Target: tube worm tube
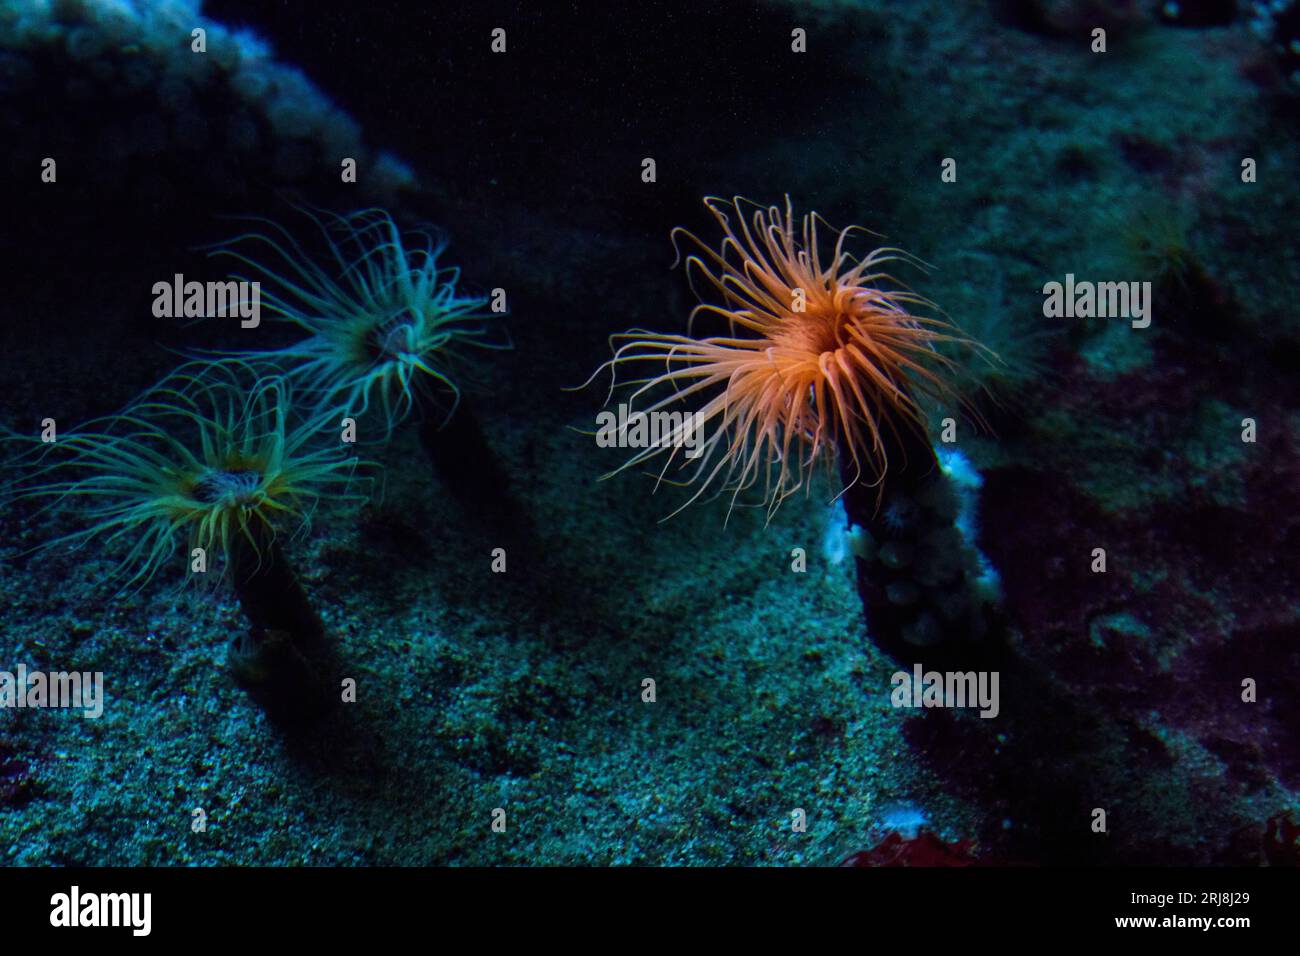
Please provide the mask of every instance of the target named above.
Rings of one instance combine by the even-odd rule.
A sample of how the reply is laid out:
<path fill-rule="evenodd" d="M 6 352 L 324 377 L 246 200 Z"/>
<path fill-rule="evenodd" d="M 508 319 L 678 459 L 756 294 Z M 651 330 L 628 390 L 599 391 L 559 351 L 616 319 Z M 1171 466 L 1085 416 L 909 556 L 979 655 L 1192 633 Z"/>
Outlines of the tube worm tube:
<path fill-rule="evenodd" d="M 852 537 L 858 591 L 863 601 L 869 636 L 883 650 L 900 660 L 915 660 L 921 654 L 929 661 L 968 661 L 990 652 L 996 616 L 989 595 L 981 589 L 979 557 L 972 544 L 966 541 L 955 523 L 961 508 L 955 487 L 940 466 L 936 453 L 921 429 L 900 423 L 898 427 L 882 429 L 889 465 L 880 487 L 860 481 L 848 455 L 840 454 L 841 477 L 847 486 L 843 499 Z"/>
<path fill-rule="evenodd" d="M 450 417 L 429 407 L 427 401 L 418 406 L 420 440 L 437 476 L 456 498 L 473 509 L 474 514 L 494 531 L 503 532 L 512 540 L 532 541 L 531 522 L 513 494 L 507 473 L 488 441 L 479 418 L 468 401 L 462 397 Z"/>
<path fill-rule="evenodd" d="M 326 709 L 333 661 L 324 626 L 270 528 L 249 528 L 250 537 L 239 536 L 230 544 L 229 559 L 233 586 L 241 607 L 252 628 L 232 642 L 228 653 L 236 678 L 274 719 L 284 724 L 311 721 Z"/>

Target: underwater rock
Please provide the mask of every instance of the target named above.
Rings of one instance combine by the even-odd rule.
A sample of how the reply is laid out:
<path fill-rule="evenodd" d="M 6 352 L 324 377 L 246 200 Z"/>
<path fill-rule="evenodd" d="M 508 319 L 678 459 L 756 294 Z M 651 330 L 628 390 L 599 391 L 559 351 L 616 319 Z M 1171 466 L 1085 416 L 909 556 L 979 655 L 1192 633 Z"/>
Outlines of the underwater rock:
<path fill-rule="evenodd" d="M 845 858 L 839 865 L 845 867 L 965 867 L 978 865 L 974 842 L 970 840 L 944 841 L 928 829 L 922 829 L 915 836 L 907 837 L 896 831 L 890 833 L 874 846 L 867 850 L 858 851 Z"/>
<path fill-rule="evenodd" d="M 1300 824 L 1295 822 L 1292 815 L 1288 813 L 1280 813 L 1269 818 L 1266 824 L 1264 842 L 1264 853 L 1270 866 L 1300 867 Z"/>
<path fill-rule="evenodd" d="M 0 4 L 0 56 L 11 64 L 3 72 L 24 77 L 24 84 L 40 89 L 44 95 L 9 101 L 11 109 L 0 112 L 0 134 L 42 143 L 43 155 L 59 158 L 76 152 L 77 141 L 67 138 L 68 127 L 77 125 L 79 139 L 100 138 L 100 156 L 119 160 L 80 167 L 62 180 L 72 186 L 90 181 L 121 192 L 124 174 L 141 193 L 163 201 L 168 183 L 193 179 L 195 170 L 202 170 L 205 193 L 223 193 L 228 200 L 247 195 L 251 178 L 284 189 L 314 178 L 325 168 L 338 181 L 343 160 L 352 158 L 360 169 L 355 184 L 365 192 L 384 200 L 417 186 L 411 169 L 390 154 L 366 146 L 357 125 L 296 67 L 276 61 L 266 43 L 248 30 L 232 30 L 202 14 L 198 0 L 170 0 L 160 3 L 40 3 L 6 0 Z M 15 176 L 25 175 L 34 156 L 22 150 L 5 152 L 1 167 Z M 126 160 L 144 155 L 178 171 L 176 176 L 161 176 L 147 164 L 133 172 Z M 268 149 L 275 159 L 269 172 L 263 159 Z M 292 153 L 302 157 L 298 162 L 286 161 Z"/>
<path fill-rule="evenodd" d="M 22 806 L 35 795 L 35 784 L 29 763 L 18 756 L 10 744 L 0 738 L 0 808 Z"/>
<path fill-rule="evenodd" d="M 1165 0 L 1159 7 L 1159 20 L 1167 25 L 1194 28 L 1221 27 L 1231 25 L 1236 19 L 1239 12 L 1237 0 Z"/>

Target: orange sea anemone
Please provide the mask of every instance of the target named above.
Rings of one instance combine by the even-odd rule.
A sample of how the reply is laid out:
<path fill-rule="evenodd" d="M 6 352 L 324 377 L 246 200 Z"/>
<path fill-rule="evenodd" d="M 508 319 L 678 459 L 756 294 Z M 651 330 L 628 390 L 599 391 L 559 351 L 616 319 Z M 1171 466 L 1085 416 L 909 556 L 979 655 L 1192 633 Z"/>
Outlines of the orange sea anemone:
<path fill-rule="evenodd" d="M 692 310 L 686 336 L 635 329 L 611 338 L 611 391 L 626 385 L 628 409 L 649 415 L 698 404 L 693 418 L 704 434 L 688 449 L 686 425 L 676 424 L 656 446 L 643 448 L 610 475 L 643 464 L 658 454 L 667 455 L 658 477 L 662 482 L 673 464 L 688 473 L 673 482 L 696 487 L 683 508 L 707 492 L 730 493 L 733 506 L 744 492 L 760 488 L 770 515 L 783 499 L 808 485 L 813 465 L 839 457 L 846 488 L 859 481 L 882 490 L 892 448 L 901 456 L 901 430 L 925 431 L 922 397 L 947 402 L 955 398 L 950 384 L 956 361 L 938 348 L 990 354 L 946 320 L 928 315 L 939 310 L 880 269 L 894 260 L 925 267 L 902 250 L 882 247 L 859 259 L 845 248 L 859 226 L 837 231 L 815 212 L 796 222 L 788 196 L 784 211 L 736 198 L 730 202 L 710 197 L 704 201 L 725 234 L 717 251 L 682 228 L 673 231 L 699 248 L 685 259 L 688 278 L 701 303 Z M 695 338 L 696 324 L 712 316 L 725 319 L 728 334 Z M 822 249 L 818 230 L 836 235 L 832 249 Z M 642 374 L 621 382 L 619 371 L 631 368 Z"/>

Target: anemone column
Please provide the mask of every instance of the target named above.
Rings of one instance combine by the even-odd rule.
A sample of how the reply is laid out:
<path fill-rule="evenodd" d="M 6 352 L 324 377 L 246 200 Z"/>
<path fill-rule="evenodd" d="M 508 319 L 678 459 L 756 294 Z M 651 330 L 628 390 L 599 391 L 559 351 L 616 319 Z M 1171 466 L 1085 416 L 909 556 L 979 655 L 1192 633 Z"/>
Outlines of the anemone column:
<path fill-rule="evenodd" d="M 990 596 L 981 589 L 979 559 L 973 543 L 965 540 L 955 523 L 961 508 L 958 495 L 923 431 L 911 423 L 897 423 L 897 428 L 881 429 L 888 456 L 888 468 L 879 487 L 859 480 L 849 455 L 839 454 L 841 476 L 847 487 L 842 500 L 852 531 L 858 589 L 863 601 L 869 636 L 883 650 L 897 658 L 911 661 L 924 654 L 929 662 L 970 663 L 995 649 L 989 639 L 994 617 Z"/>
<path fill-rule="evenodd" d="M 510 480 L 485 435 L 479 418 L 463 396 L 449 417 L 445 417 L 426 399 L 417 400 L 416 409 L 420 419 L 419 437 L 435 473 L 456 498 L 473 509 L 475 516 L 495 532 L 502 533 L 511 541 L 533 543 L 531 521 L 514 496 Z"/>
<path fill-rule="evenodd" d="M 331 655 L 322 622 L 271 530 L 264 528 L 249 528 L 249 537 L 238 536 L 229 549 L 231 580 L 242 609 L 252 625 L 251 632 L 238 638 L 230 647 L 230 660 L 236 676 L 271 715 L 282 721 L 302 721 L 319 715 L 327 705 Z"/>
<path fill-rule="evenodd" d="M 435 471 L 457 497 L 478 504 L 488 503 L 498 505 L 509 499 L 509 484 L 487 441 L 478 418 L 463 398 L 449 417 L 441 418 L 436 410 L 420 407 L 420 441 Z"/>
<path fill-rule="evenodd" d="M 278 631 L 291 635 L 296 644 L 309 645 L 323 637 L 324 628 L 307 595 L 273 534 L 263 529 L 250 529 L 252 540 L 239 537 L 229 550 L 233 585 L 243 610 L 253 626 L 264 631 Z"/>

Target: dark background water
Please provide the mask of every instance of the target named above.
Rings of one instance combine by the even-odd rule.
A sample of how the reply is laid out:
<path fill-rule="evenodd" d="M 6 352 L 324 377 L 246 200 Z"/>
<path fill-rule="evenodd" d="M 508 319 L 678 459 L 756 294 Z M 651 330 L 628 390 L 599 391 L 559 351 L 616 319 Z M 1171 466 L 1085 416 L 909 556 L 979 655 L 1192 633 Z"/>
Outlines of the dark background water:
<path fill-rule="evenodd" d="M 540 196 L 565 207 L 574 220 L 593 227 L 644 229 L 658 238 L 696 207 L 700 196 L 716 192 L 763 193 L 774 179 L 796 187 L 799 170 L 717 168 L 771 137 L 830 141 L 835 135 L 839 57 L 866 45 L 852 26 L 817 36 L 818 56 L 788 56 L 791 29 L 802 20 L 791 11 L 736 0 L 674 4 L 527 4 L 497 0 L 472 4 L 348 5 L 302 15 L 300 4 L 217 0 L 206 7 L 216 19 L 249 25 L 270 38 L 282 58 L 299 65 L 363 124 L 371 140 L 386 144 L 419 168 L 469 193 L 490 187 L 498 198 L 535 200 Z M 638 190 L 641 159 L 657 159 L 660 189 Z M 491 53 L 490 34 L 496 26 L 507 30 L 508 54 Z M 862 30 L 873 21 L 864 13 Z"/>

